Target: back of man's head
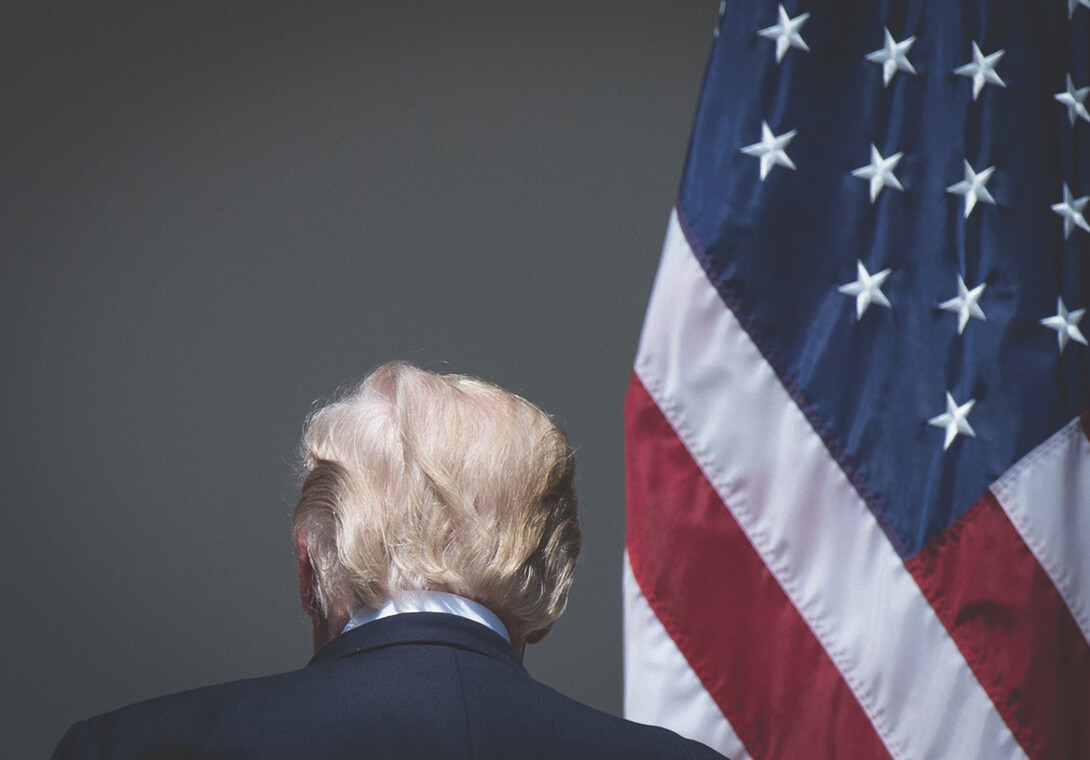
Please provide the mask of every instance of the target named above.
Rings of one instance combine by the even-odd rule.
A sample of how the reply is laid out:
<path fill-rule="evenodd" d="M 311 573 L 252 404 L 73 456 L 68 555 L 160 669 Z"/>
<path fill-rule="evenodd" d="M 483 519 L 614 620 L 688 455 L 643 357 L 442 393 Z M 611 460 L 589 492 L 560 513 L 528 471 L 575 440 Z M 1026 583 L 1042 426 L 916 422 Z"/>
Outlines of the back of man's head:
<path fill-rule="evenodd" d="M 581 540 L 573 485 L 574 459 L 565 433 L 542 410 L 518 396 L 477 378 L 432 373 L 397 361 L 378 368 L 349 394 L 317 410 L 308 420 L 301 443 L 305 477 L 292 524 L 297 544 L 305 545 L 314 576 L 313 594 L 323 617 L 363 605 L 377 607 L 398 592 L 414 590 L 447 591 L 475 600 L 497 613 L 516 639 L 524 640 L 546 630 L 564 609 Z"/>

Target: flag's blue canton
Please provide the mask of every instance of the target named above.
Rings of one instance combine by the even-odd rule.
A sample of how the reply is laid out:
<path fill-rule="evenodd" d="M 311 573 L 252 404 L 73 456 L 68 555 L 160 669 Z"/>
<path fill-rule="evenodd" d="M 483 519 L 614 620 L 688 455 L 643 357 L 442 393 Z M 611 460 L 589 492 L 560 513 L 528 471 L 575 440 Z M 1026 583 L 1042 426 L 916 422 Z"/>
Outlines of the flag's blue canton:
<path fill-rule="evenodd" d="M 845 467 L 903 555 L 910 556 L 964 512 L 1009 466 L 1089 406 L 1090 352 L 1078 339 L 1090 335 L 1090 317 L 1067 330 L 1057 321 L 1059 297 L 1074 321 L 1090 304 L 1090 205 L 1078 206 L 1090 192 L 1090 121 L 1077 106 L 1090 82 L 1090 7 L 1082 0 L 946 2 L 798 1 L 776 2 L 727 1 L 703 91 L 680 195 L 680 207 L 707 272 Z M 858 297 L 864 271 L 878 281 L 870 299 Z"/>

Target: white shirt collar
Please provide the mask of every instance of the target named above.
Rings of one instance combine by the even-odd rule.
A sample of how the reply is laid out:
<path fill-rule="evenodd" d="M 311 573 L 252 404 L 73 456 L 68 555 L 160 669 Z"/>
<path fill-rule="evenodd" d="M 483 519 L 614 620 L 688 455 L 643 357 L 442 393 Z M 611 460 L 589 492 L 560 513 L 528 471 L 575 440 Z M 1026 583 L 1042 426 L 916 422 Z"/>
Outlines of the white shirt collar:
<path fill-rule="evenodd" d="M 510 636 L 505 626 L 492 611 L 480 604 L 469 599 L 448 592 L 415 590 L 402 592 L 390 598 L 378 609 L 364 605 L 354 613 L 342 631 L 343 633 L 372 621 L 398 614 L 416 612 L 435 612 L 456 615 L 479 623 L 494 631 L 510 643 Z"/>

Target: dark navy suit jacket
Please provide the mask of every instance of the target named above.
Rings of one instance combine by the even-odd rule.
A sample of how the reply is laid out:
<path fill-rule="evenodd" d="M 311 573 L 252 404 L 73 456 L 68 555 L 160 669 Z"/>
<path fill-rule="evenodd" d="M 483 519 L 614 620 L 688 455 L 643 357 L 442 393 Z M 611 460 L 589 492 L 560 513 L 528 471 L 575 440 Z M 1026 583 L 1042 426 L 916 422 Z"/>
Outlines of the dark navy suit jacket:
<path fill-rule="evenodd" d="M 632 723 L 584 706 L 531 679 L 507 641 L 480 624 L 447 614 L 410 612 L 361 625 L 329 642 L 302 670 L 203 688 L 147 701 L 78 723 L 65 735 L 53 756 L 54 760 L 105 758 L 112 760 L 225 760 L 229 758 L 316 759 L 379 758 L 509 760 L 557 759 L 634 760 L 657 758 L 720 759 L 718 753 L 666 730 Z"/>

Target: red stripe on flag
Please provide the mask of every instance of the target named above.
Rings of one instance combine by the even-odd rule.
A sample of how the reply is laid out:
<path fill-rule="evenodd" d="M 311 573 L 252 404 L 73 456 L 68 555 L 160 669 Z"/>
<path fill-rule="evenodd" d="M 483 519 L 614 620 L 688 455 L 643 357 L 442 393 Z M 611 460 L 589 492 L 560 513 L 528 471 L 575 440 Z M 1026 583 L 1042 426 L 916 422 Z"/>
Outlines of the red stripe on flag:
<path fill-rule="evenodd" d="M 1090 647 L 1053 584 L 990 491 L 961 517 L 906 564 L 1018 741 L 1031 758 L 1090 758 Z"/>
<path fill-rule="evenodd" d="M 889 757 L 886 748 L 843 678 L 640 382 L 634 374 L 625 401 L 628 510 L 627 543 L 633 573 L 654 612 L 754 758 L 826 758 L 840 760 Z"/>

